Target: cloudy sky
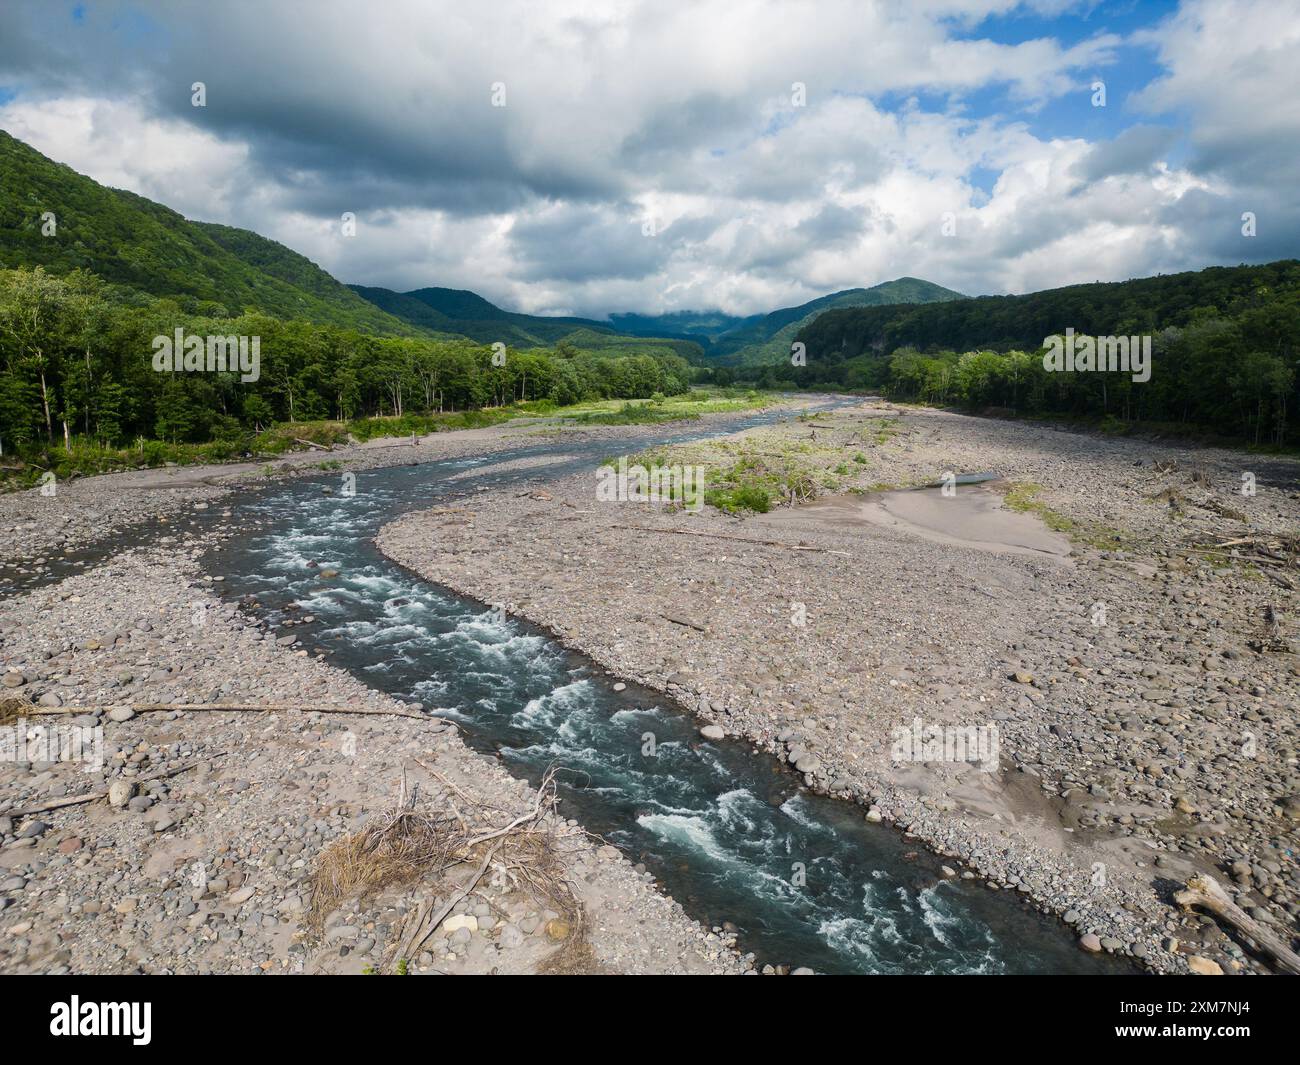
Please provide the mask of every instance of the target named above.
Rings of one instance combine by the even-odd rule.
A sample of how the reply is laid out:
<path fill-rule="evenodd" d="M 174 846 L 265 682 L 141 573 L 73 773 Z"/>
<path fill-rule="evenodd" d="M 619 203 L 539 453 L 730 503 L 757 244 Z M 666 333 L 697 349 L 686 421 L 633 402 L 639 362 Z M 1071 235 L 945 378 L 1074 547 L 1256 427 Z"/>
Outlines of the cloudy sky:
<path fill-rule="evenodd" d="M 909 274 L 977 295 L 1297 256 L 1300 222 L 1300 0 L 1131 0 L 1115 3 L 990 0 L 605 0 L 453 0 L 224 0 L 220 3 L 5 0 L 0 47 L 0 127 L 103 183 L 133 190 L 196 218 L 252 228 L 309 256 L 344 281 L 404 289 L 433 285 L 470 288 L 515 310 L 595 315 L 711 308 L 748 314 Z M 1257 236 L 1242 236 L 1242 212 L 1256 214 Z M 206 107 L 192 106 L 193 83 L 205 83 Z M 343 235 L 343 212 L 357 216 L 356 236 Z"/>

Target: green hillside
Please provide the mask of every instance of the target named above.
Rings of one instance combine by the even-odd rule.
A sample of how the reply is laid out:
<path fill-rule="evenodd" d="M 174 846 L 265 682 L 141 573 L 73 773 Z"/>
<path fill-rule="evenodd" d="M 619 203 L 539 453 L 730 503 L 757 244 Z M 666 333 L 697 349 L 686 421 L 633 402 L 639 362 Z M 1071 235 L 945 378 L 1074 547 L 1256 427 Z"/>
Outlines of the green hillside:
<path fill-rule="evenodd" d="M 968 407 L 1098 420 L 1107 431 L 1124 431 L 1133 424 L 1245 440 L 1257 445 L 1287 446 L 1298 428 L 1296 384 L 1300 355 L 1300 261 L 1289 260 L 1256 266 L 1223 267 L 1109 283 L 1082 284 L 1017 296 L 981 297 L 929 305 L 834 309 L 818 317 L 797 334 L 808 350 L 806 367 L 763 367 L 760 384 L 879 389 L 896 398 Z M 1113 366 L 1097 364 L 1072 372 L 1043 360 L 1043 339 L 1072 330 L 1077 338 L 1139 338 L 1140 363 Z"/>
<path fill-rule="evenodd" d="M 608 323 L 577 317 L 531 315 L 504 310 L 472 291 L 433 287 L 402 293 L 383 288 L 352 286 L 353 291 L 379 308 L 414 326 L 459 334 L 485 344 L 500 342 L 521 349 L 548 347 L 563 341 L 585 349 L 638 348 L 638 341 L 652 340 L 684 357 L 695 359 L 701 358 L 700 344 L 678 336 L 628 335 L 617 330 Z"/>
<path fill-rule="evenodd" d="M 1117 282 L 1081 284 L 1022 295 L 977 297 L 923 306 L 884 306 L 833 310 L 800 329 L 798 339 L 806 344 L 810 361 L 841 362 L 866 354 L 883 355 L 905 346 L 926 350 L 1012 349 L 1037 350 L 1045 337 L 1072 328 L 1078 333 L 1096 335 L 1132 335 L 1185 327 L 1200 319 L 1219 316 L 1236 317 L 1247 309 L 1284 299 L 1293 305 L 1300 290 L 1300 261 L 1288 260 L 1260 266 L 1221 267 Z"/>
<path fill-rule="evenodd" d="M 707 347 L 719 336 L 758 320 L 762 315 L 741 317 L 715 311 L 679 311 L 656 315 L 651 315 L 623 312 L 610 314 L 610 324 L 618 332 L 640 336 L 680 337 L 699 341 Z"/>
<path fill-rule="evenodd" d="M 788 360 L 798 333 L 824 313 L 837 308 L 905 304 L 922 304 L 964 299 L 960 293 L 920 279 L 905 277 L 871 287 L 845 290 L 819 298 L 798 306 L 778 310 L 725 333 L 715 339 L 709 354 L 721 365 L 750 366 L 777 363 Z"/>
<path fill-rule="evenodd" d="M 371 333 L 415 334 L 415 329 L 365 301 L 306 258 L 277 243 L 248 231 L 188 220 L 175 211 L 127 191 L 106 188 L 0 130 L 0 268 L 41 267 L 58 276 L 82 267 L 111 283 L 155 296 L 175 298 L 185 312 L 236 316 L 251 308 L 280 317 L 348 327 Z M 54 214 L 55 234 L 43 235 L 43 214 Z"/>

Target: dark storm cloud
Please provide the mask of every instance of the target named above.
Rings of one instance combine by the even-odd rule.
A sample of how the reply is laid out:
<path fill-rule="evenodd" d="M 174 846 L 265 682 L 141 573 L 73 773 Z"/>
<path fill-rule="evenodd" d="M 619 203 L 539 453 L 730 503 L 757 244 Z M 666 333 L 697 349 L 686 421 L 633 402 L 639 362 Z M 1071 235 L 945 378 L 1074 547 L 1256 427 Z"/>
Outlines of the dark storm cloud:
<path fill-rule="evenodd" d="M 1089 183 L 1111 176 L 1144 173 L 1161 161 L 1179 137 L 1178 131 L 1170 128 L 1141 125 L 1129 128 L 1112 140 L 1095 144 L 1076 169 L 1082 179 Z"/>
<path fill-rule="evenodd" d="M 579 208 L 566 207 L 516 221 L 509 231 L 509 243 L 517 275 L 529 280 L 579 282 L 600 278 L 619 279 L 641 279 L 657 271 L 667 261 L 672 245 L 672 231 L 648 233 L 639 219 L 615 212 L 594 212 Z"/>
<path fill-rule="evenodd" d="M 970 112 L 948 105 L 1010 81 L 1026 105 L 1053 99 L 1109 63 L 1115 40 L 1080 36 L 1078 25 L 1015 46 L 976 37 L 988 0 L 917 6 L 817 0 L 816 17 L 796 18 L 777 0 L 658 0 L 599 6 L 570 0 L 466 5 L 449 0 L 245 0 L 156 2 L 51 0 L 7 6 L 0 35 L 0 117 L 42 151 L 96 177 L 212 220 L 253 228 L 302 251 L 345 280 L 409 289 L 435 283 L 484 290 L 510 306 L 608 310 L 720 306 L 744 314 L 810 295 L 913 273 L 971 292 L 1018 290 L 1107 276 L 1294 254 L 1300 227 L 1290 190 L 1300 178 L 1293 27 L 1265 3 L 1183 0 L 1178 15 L 1151 28 L 1154 81 L 1127 101 L 1146 123 L 1095 146 L 1068 130 L 1048 138 L 990 104 Z M 344 211 L 363 222 L 357 238 L 344 241 L 336 224 Z M 1256 211 L 1259 237 L 1239 237 L 1241 212 Z M 937 219 L 950 210 L 959 218 L 956 236 L 942 236 Z M 789 89 L 798 80 L 811 87 L 804 107 L 795 107 Z M 207 107 L 191 107 L 192 82 L 206 83 Z M 995 189 L 979 191 L 979 168 L 999 174 Z M 505 82 L 507 106 L 492 107 L 491 85 Z"/>
<path fill-rule="evenodd" d="M 89 8 L 80 20 L 71 18 L 72 4 L 18 10 L 0 45 L 0 84 L 18 85 L 33 95 L 81 93 L 111 97 L 128 94 L 151 112 L 248 145 L 250 164 L 261 179 L 281 186 L 284 207 L 305 212 L 333 211 L 337 205 L 430 208 L 461 214 L 511 211 L 531 197 L 587 200 L 619 195 L 623 182 L 582 162 L 522 157 L 513 143 L 519 119 L 510 107 L 493 108 L 489 93 L 495 74 L 464 57 L 430 56 L 422 68 L 387 70 L 383 55 L 359 39 L 353 48 L 335 24 L 315 35 L 296 6 L 176 4 L 151 8 L 112 3 Z M 191 98 L 195 81 L 205 86 L 206 106 L 194 107 Z"/>
<path fill-rule="evenodd" d="M 794 229 L 795 236 L 806 242 L 807 246 L 832 247 L 839 244 L 856 242 L 867 227 L 869 221 L 864 209 L 844 207 L 829 202 L 814 215 L 799 222 Z"/>
<path fill-rule="evenodd" d="M 1187 242 L 1205 251 L 1206 260 L 1224 264 L 1270 261 L 1300 256 L 1300 207 L 1284 195 L 1259 196 L 1248 192 L 1226 195 L 1196 188 L 1160 212 L 1161 224 L 1174 230 Z M 1254 236 L 1245 234 L 1247 212 L 1253 216 Z"/>

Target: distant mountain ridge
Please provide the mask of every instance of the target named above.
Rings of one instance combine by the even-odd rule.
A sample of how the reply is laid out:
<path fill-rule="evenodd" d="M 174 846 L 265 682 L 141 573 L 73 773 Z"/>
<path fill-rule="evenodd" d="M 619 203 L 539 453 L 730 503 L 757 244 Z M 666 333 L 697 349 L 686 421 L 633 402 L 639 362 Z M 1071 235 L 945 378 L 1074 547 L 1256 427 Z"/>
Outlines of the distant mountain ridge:
<path fill-rule="evenodd" d="M 707 311 L 679 311 L 656 315 L 623 312 L 610 314 L 610 323 L 620 331 L 637 335 L 681 335 L 708 342 L 736 328 L 759 320 L 763 315 L 739 316 L 729 315 L 719 310 Z"/>
<path fill-rule="evenodd" d="M 711 354 L 722 365 L 748 366 L 780 362 L 788 359 L 798 333 L 825 312 L 838 308 L 933 303 L 964 299 L 963 294 L 920 279 L 904 277 L 867 288 L 855 288 L 833 293 L 794 307 L 779 309 L 724 334 L 715 341 Z"/>
<path fill-rule="evenodd" d="M 215 223 L 192 221 L 163 205 L 128 191 L 109 188 L 47 157 L 4 131 L 0 135 L 0 268 L 41 267 L 60 275 L 81 267 L 122 288 L 175 301 L 185 313 L 234 317 L 248 310 L 381 335 L 464 336 L 481 343 L 503 342 L 517 348 L 548 347 L 561 343 L 625 352 L 665 346 L 700 364 L 745 366 L 787 359 L 795 333 L 829 309 L 899 303 L 925 303 L 961 298 L 959 294 L 920 279 L 902 278 L 867 288 L 849 289 L 765 314 L 738 317 L 716 310 L 671 312 L 659 315 L 615 312 L 606 321 L 574 316 L 541 316 L 508 311 L 471 291 L 431 286 L 403 293 L 384 288 L 344 284 L 304 256 L 255 232 Z M 56 230 L 52 236 L 42 232 L 49 215 Z"/>
<path fill-rule="evenodd" d="M 506 311 L 471 291 L 429 287 L 401 294 L 389 289 L 353 285 L 352 290 L 388 313 L 425 328 L 456 332 L 486 343 L 498 341 L 521 347 L 550 345 L 579 329 L 619 336 L 695 341 L 702 346 L 710 365 L 752 365 L 778 361 L 790 355 L 790 346 L 799 330 L 828 310 L 844 307 L 877 306 L 898 303 L 919 304 L 967 298 L 961 294 L 924 280 L 906 277 L 867 288 L 855 288 L 833 293 L 796 306 L 745 317 L 731 316 L 719 311 L 683 311 L 657 315 L 614 313 L 608 321 L 571 317 L 538 316 Z"/>

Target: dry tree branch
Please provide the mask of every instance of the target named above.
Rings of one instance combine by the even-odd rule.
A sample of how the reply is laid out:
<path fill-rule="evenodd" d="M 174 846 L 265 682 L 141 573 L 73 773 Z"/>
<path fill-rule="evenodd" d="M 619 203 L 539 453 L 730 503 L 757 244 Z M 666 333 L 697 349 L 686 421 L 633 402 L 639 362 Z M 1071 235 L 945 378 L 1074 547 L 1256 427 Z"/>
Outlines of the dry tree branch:
<path fill-rule="evenodd" d="M 447 720 L 421 712 L 305 704 L 110 704 L 77 706 L 47 707 L 30 704 L 30 709 L 24 711 L 33 715 L 77 715 L 109 712 L 116 709 L 129 709 L 138 714 L 156 712 L 273 712 L 332 713 L 359 716 L 383 716 L 402 717 L 441 722 Z"/>
<path fill-rule="evenodd" d="M 1235 904 L 1224 889 L 1211 877 L 1202 875 L 1189 878 L 1185 889 L 1176 893 L 1174 899 L 1181 906 L 1188 908 L 1198 906 L 1216 915 L 1253 941 L 1264 951 L 1274 957 L 1282 969 L 1293 975 L 1300 975 L 1300 957 L 1278 936 L 1248 915 Z"/>
<path fill-rule="evenodd" d="M 323 931 L 325 919 L 349 897 L 368 897 L 384 889 L 426 880 L 434 889 L 459 866 L 473 866 L 469 880 L 459 883 L 448 902 L 422 900 L 406 924 L 390 962 L 416 954 L 459 902 L 471 894 L 494 864 L 513 886 L 521 888 L 565 914 L 576 929 L 583 929 L 582 906 L 555 853 L 553 832 L 544 824 L 557 803 L 554 767 L 544 774 L 530 809 L 497 827 L 471 828 L 471 820 L 481 826 L 495 811 L 416 759 L 418 763 L 468 808 L 464 810 L 442 795 L 450 811 L 434 815 L 420 812 L 403 774 L 396 807 L 362 830 L 335 841 L 322 852 L 312 879 L 312 904 L 306 925 L 317 936 Z M 575 949 L 579 934 L 565 948 Z"/>
<path fill-rule="evenodd" d="M 4 811 L 6 816 L 23 816 L 79 804 L 107 797 L 108 788 L 63 798 L 40 804 Z M 141 778 L 129 778 L 135 783 L 142 784 L 153 780 L 171 777 L 194 768 L 205 761 L 223 757 L 225 752 L 219 752 L 174 767 L 170 767 Z"/>

